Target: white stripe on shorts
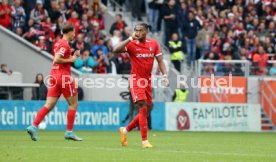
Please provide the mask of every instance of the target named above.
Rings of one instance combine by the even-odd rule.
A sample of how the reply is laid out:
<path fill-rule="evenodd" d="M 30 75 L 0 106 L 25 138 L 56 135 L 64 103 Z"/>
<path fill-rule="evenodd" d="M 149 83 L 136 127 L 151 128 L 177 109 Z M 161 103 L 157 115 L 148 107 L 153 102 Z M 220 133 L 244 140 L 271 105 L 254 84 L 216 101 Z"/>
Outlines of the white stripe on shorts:
<path fill-rule="evenodd" d="M 71 85 L 72 84 L 69 84 L 70 94 L 70 96 L 73 96 Z"/>

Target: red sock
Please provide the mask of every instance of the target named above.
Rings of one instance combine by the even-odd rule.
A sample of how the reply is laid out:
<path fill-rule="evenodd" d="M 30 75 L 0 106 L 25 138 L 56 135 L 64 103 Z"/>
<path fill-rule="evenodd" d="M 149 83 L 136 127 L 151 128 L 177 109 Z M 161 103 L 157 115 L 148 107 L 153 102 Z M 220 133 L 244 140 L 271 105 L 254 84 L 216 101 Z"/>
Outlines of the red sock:
<path fill-rule="evenodd" d="M 33 122 L 33 126 L 38 127 L 38 126 L 40 123 L 45 117 L 48 113 L 49 111 L 49 109 L 45 107 L 42 107 L 38 112 L 34 121 Z"/>
<path fill-rule="evenodd" d="M 134 119 L 130 122 L 126 128 L 127 131 L 129 132 L 133 129 L 137 127 L 139 124 L 139 114 L 137 114 Z"/>
<path fill-rule="evenodd" d="M 76 111 L 77 110 L 69 109 L 67 113 L 67 131 L 72 131 L 73 129 L 74 123 Z"/>
<path fill-rule="evenodd" d="M 139 121 L 140 131 L 142 138 L 143 142 L 145 140 L 147 140 L 148 123 L 147 118 L 148 114 L 147 113 L 147 106 L 143 106 L 145 107 L 141 107 L 139 111 Z"/>

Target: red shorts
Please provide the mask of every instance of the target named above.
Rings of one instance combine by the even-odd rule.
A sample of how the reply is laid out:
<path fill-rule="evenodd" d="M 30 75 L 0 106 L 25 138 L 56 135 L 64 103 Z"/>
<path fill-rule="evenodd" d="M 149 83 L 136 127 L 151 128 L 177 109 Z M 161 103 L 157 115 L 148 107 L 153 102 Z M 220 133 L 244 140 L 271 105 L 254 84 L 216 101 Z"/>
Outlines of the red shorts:
<path fill-rule="evenodd" d="M 48 92 L 47 97 L 60 97 L 62 93 L 65 98 L 73 96 L 75 96 L 79 93 L 78 92 L 76 88 L 75 83 L 73 79 L 74 78 L 69 77 L 69 76 L 62 79 L 62 75 L 51 75 L 50 78 L 50 87 L 48 88 Z"/>
<path fill-rule="evenodd" d="M 132 81 L 130 77 L 130 90 L 133 100 L 134 103 L 138 102 L 136 101 L 146 100 L 148 105 L 151 106 L 152 104 L 152 90 L 151 81 L 147 79 L 142 79 L 144 80 L 139 81 L 139 79 Z"/>

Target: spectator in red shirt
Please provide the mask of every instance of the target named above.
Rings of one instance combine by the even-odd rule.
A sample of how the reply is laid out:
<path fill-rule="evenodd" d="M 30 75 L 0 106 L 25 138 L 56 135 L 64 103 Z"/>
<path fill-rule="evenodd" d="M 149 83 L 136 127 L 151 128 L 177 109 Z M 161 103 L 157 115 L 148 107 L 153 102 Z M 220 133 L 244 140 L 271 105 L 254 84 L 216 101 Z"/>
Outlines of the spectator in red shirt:
<path fill-rule="evenodd" d="M 50 52 L 48 49 L 48 47 L 46 43 L 45 37 L 44 36 L 40 36 L 39 39 L 38 44 L 37 42 L 37 47 L 44 51 Z"/>
<path fill-rule="evenodd" d="M 68 22 L 72 24 L 73 26 L 74 24 L 75 30 L 75 35 L 79 35 L 78 34 L 80 30 L 81 24 L 80 25 L 80 20 L 77 18 L 79 18 L 78 13 L 74 11 L 75 12 L 72 12 L 71 16 L 68 20 Z"/>
<path fill-rule="evenodd" d="M 256 68 L 257 66 L 256 70 L 256 74 L 259 75 L 266 75 L 268 71 L 267 68 L 267 64 L 269 59 L 269 55 L 266 53 L 265 52 L 263 46 L 259 46 L 258 49 L 258 53 L 255 54 L 253 58 L 253 63 Z"/>
<path fill-rule="evenodd" d="M 94 13 L 92 17 L 91 16 L 90 20 L 92 24 L 94 23 L 98 23 L 100 28 L 100 30 L 101 30 L 105 29 L 105 25 L 104 20 L 100 13 L 99 12 L 95 12 L 97 13 Z"/>
<path fill-rule="evenodd" d="M 107 66 L 109 66 L 109 62 L 108 58 L 104 55 L 102 50 L 100 47 L 97 51 L 97 60 L 98 64 L 97 71 L 98 74 L 105 74 L 107 71 Z"/>
<path fill-rule="evenodd" d="M 2 0 L 2 3 L 0 3 L 0 25 L 4 26 L 6 28 L 10 29 L 12 24 L 11 14 L 12 10 L 11 6 L 8 4 L 8 0 Z"/>
<path fill-rule="evenodd" d="M 112 25 L 109 32 L 110 32 L 111 35 L 113 35 L 114 31 L 117 30 L 121 32 L 123 32 L 124 27 L 128 26 L 127 25 L 125 22 L 125 21 L 122 20 L 122 15 L 121 14 L 117 14 L 116 17 L 116 22 L 112 24 Z"/>
<path fill-rule="evenodd" d="M 211 51 L 215 53 L 219 53 L 220 55 L 221 51 L 221 39 L 220 39 L 218 31 L 215 31 L 213 34 L 213 36 L 210 40 L 211 47 Z"/>
<path fill-rule="evenodd" d="M 54 33 L 56 29 L 56 26 L 51 22 L 51 18 L 49 17 L 48 16 L 45 20 L 45 22 L 41 22 L 41 25 L 42 29 L 45 33 L 46 39 L 47 41 L 51 41 L 52 42 L 55 38 L 55 33 Z"/>

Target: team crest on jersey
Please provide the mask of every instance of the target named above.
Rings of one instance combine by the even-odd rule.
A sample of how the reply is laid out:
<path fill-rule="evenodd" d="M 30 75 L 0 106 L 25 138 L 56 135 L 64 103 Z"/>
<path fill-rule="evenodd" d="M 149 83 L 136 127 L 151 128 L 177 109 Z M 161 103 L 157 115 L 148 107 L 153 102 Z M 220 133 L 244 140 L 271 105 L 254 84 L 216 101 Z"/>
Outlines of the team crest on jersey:
<path fill-rule="evenodd" d="M 153 48 L 151 47 L 149 48 L 152 53 L 153 49 Z"/>

